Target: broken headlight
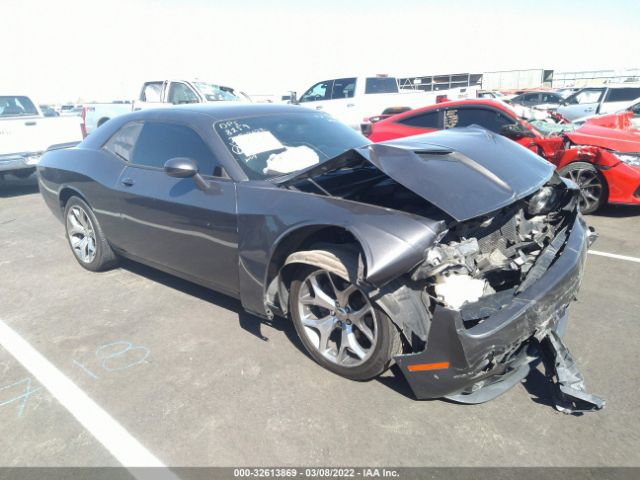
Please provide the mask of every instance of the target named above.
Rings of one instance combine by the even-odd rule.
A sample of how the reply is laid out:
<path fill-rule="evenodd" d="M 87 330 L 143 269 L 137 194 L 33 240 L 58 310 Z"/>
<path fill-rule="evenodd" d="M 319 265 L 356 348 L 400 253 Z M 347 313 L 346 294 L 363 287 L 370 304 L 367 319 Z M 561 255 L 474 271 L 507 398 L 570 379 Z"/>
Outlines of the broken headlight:
<path fill-rule="evenodd" d="M 552 186 L 546 186 L 541 189 L 529 199 L 527 207 L 527 213 L 532 216 L 546 214 L 555 209 L 560 199 L 560 195 L 557 189 Z"/>
<path fill-rule="evenodd" d="M 632 166 L 640 167 L 640 153 L 624 153 L 614 152 L 614 155 L 622 162 Z"/>

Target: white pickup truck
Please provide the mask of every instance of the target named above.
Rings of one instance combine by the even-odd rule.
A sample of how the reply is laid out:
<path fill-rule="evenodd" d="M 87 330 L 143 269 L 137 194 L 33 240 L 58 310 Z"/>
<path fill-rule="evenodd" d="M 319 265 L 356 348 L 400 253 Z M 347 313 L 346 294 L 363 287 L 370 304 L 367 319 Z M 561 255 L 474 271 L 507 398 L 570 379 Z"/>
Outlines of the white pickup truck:
<path fill-rule="evenodd" d="M 396 78 L 384 75 L 341 78 L 321 81 L 308 88 L 299 99 L 291 101 L 301 105 L 323 111 L 359 131 L 362 121 L 366 118 L 382 114 L 386 109 L 412 109 L 435 104 L 439 98 L 452 100 L 474 96 L 476 87 L 470 87 L 428 92 L 420 90 L 408 89 L 400 89 Z"/>
<path fill-rule="evenodd" d="M 82 136 L 79 117 L 45 117 L 37 106 L 29 97 L 22 95 L 0 95 L 0 178 L 7 174 L 11 174 L 19 177 L 26 177 L 33 173 L 42 153 L 51 147 L 76 144 L 82 140 Z"/>
<path fill-rule="evenodd" d="M 83 114 L 83 129 L 86 136 L 110 119 L 121 114 L 143 109 L 168 107 L 174 105 L 223 101 L 252 101 L 247 95 L 232 88 L 199 80 L 159 80 L 144 82 L 137 100 L 132 103 L 118 102 L 85 104 Z"/>

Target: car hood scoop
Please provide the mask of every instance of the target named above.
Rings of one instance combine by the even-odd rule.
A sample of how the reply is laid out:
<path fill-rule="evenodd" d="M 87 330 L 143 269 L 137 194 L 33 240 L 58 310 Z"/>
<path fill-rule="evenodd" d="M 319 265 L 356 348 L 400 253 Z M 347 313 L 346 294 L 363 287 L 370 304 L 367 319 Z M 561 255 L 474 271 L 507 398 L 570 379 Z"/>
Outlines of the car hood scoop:
<path fill-rule="evenodd" d="M 478 127 L 470 127 L 448 130 L 367 146 L 349 151 L 320 164 L 274 180 L 277 184 L 289 184 L 344 168 L 353 168 L 369 162 L 386 175 L 432 204 L 456 220 L 461 222 L 493 212 L 536 191 L 553 175 L 554 167 L 534 153 L 510 140 Z"/>

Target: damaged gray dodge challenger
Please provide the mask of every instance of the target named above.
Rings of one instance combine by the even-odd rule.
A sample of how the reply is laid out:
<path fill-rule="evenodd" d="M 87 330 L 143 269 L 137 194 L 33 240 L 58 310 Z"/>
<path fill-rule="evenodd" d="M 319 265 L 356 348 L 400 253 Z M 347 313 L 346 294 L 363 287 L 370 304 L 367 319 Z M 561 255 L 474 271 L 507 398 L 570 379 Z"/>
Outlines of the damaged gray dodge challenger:
<path fill-rule="evenodd" d="M 588 246 L 595 238 L 578 211 L 576 185 L 554 173 L 553 166 L 516 143 L 478 127 L 454 129 L 377 145 L 329 116 L 296 106 L 223 104 L 140 111 L 114 118 L 74 148 L 51 148 L 38 165 L 40 189 L 46 203 L 65 225 L 68 242 L 79 264 L 94 272 L 115 266 L 119 257 L 127 257 L 240 299 L 244 309 L 260 317 L 289 316 L 308 354 L 324 368 L 355 381 L 375 378 L 396 362 L 418 399 L 446 398 L 465 403 L 479 403 L 492 399 L 520 382 L 541 359 L 554 389 L 556 408 L 566 412 L 598 410 L 605 402 L 585 392 L 584 381 L 561 338 L 569 305 L 579 289 Z"/>

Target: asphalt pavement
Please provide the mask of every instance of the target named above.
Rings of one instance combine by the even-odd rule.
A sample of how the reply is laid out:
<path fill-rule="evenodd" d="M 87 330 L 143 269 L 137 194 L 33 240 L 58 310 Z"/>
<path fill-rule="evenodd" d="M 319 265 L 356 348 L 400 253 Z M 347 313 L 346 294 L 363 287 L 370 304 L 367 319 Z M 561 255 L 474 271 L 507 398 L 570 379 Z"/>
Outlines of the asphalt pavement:
<path fill-rule="evenodd" d="M 410 466 L 640 466 L 640 374 L 636 364 L 640 342 L 640 262 L 590 254 L 579 298 L 570 308 L 570 320 L 565 339 L 586 379 L 588 390 L 605 398 L 608 406 L 601 412 L 577 416 L 565 415 L 552 409 L 549 385 L 539 372 L 497 399 L 483 405 L 461 405 L 445 401 L 416 401 L 402 378 L 392 370 L 379 380 L 361 383 L 348 381 L 317 366 L 303 351 L 290 322 L 280 319 L 269 322 L 245 313 L 236 300 L 132 262 L 107 273 L 91 273 L 78 266 L 65 240 L 63 228 L 43 203 L 34 179 L 0 181 L 0 321 L 31 346 L 58 373 L 38 379 L 19 354 L 0 347 L 0 466 L 106 466 L 119 464 L 108 439 L 95 437 L 75 408 L 79 397 L 104 413 L 145 451 L 169 466 L 313 465 Z M 610 207 L 587 219 L 601 234 L 594 251 L 640 258 L 640 208 Z M 75 384 L 80 392 L 63 405 L 52 392 L 70 392 L 63 378 Z"/>

